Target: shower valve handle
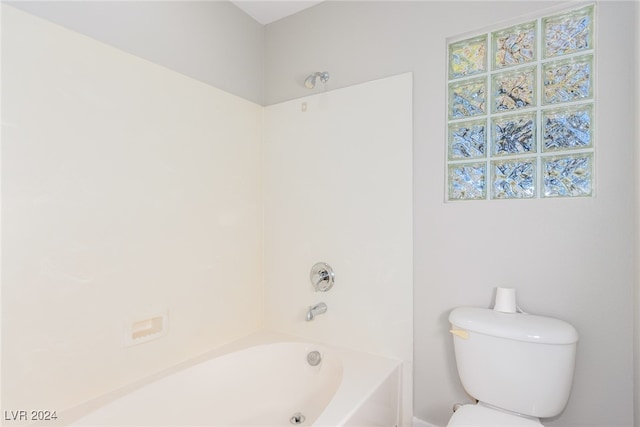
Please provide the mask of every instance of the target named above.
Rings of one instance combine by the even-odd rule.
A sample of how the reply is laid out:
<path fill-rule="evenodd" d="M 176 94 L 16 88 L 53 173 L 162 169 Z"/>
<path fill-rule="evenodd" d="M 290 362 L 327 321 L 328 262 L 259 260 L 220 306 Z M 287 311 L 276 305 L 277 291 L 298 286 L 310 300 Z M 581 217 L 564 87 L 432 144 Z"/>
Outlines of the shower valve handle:
<path fill-rule="evenodd" d="M 331 289 L 335 282 L 335 277 L 333 269 L 327 264 L 323 262 L 319 262 L 314 265 L 311 270 L 310 277 L 311 282 L 314 287 L 315 291 L 325 292 Z"/>

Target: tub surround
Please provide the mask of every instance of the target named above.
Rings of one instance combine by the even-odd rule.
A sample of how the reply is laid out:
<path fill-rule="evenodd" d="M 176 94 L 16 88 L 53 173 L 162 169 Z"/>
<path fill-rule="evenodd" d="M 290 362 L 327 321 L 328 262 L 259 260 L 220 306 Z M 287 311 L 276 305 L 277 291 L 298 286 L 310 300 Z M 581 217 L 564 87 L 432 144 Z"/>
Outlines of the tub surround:
<path fill-rule="evenodd" d="M 268 328 L 324 342 L 404 360 L 403 394 L 406 398 L 403 423 L 410 423 L 412 412 L 409 396 L 412 392 L 413 331 L 412 276 L 413 267 L 412 218 L 412 73 L 405 73 L 332 91 L 328 90 L 265 108 L 264 159 L 265 241 L 265 323 Z M 335 285 L 327 292 L 316 292 L 308 278 L 313 265 L 320 261 L 328 263 L 335 272 Z M 321 302 L 327 304 L 327 312 L 310 322 L 306 321 L 308 308 Z"/>
<path fill-rule="evenodd" d="M 289 136 L 263 132 L 271 116 L 272 132 L 300 111 L 300 105 L 274 106 L 268 114 L 264 108 L 97 41 L 3 4 L 3 219 L 3 378 L 3 409 L 46 408 L 62 412 L 91 397 L 101 396 L 267 326 L 274 330 L 400 360 L 403 364 L 404 421 L 410 423 L 412 339 L 411 271 L 411 74 L 407 74 L 307 98 L 307 111 Z M 336 268 L 336 286 L 328 293 L 313 293 L 308 270 L 317 261 L 327 261 Z M 163 334 L 147 343 L 131 346 L 131 325 L 152 317 L 163 312 Z M 296 204 L 291 197 L 273 186 L 277 182 L 294 183 L 302 176 L 308 178 L 309 209 L 285 210 Z M 329 311 L 311 322 L 304 320 L 309 305 L 325 302 Z M 289 260 L 268 254 L 288 241 L 299 257 Z M 281 228 L 280 213 L 296 215 L 295 234 Z M 292 159 L 300 169 L 289 176 Z M 293 152 L 286 145 L 300 142 Z M 280 283 L 273 267 L 283 276 Z"/>
<path fill-rule="evenodd" d="M 112 390 L 262 328 L 262 238 L 261 169 L 262 107 L 2 3 L 2 403 L 4 411 L 28 408 L 62 411 L 86 399 Z M 167 335 L 140 345 L 130 346 L 131 322 L 168 312 Z"/>

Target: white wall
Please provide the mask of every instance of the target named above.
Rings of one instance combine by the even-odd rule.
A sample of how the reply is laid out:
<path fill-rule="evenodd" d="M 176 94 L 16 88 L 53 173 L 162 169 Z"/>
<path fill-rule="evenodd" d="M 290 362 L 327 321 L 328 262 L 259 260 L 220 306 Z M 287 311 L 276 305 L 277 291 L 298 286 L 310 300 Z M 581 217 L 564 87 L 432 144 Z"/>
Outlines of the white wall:
<path fill-rule="evenodd" d="M 320 341 L 392 357 L 405 362 L 406 424 L 411 418 L 412 302 L 412 175 L 411 167 L 412 115 L 411 73 L 272 105 L 265 109 L 264 168 L 265 236 L 265 322 L 268 328 Z M 326 293 L 314 291 L 309 279 L 310 268 L 319 261 L 326 262 L 334 268 L 336 277 L 335 287 Z M 320 302 L 327 303 L 328 311 L 311 322 L 305 320 L 308 307 Z"/>
<path fill-rule="evenodd" d="M 50 409 L 59 411 L 256 330 L 262 323 L 262 244 L 261 159 L 262 107 L 7 6 L 2 6 L 2 25 L 2 403 L 5 410 Z M 140 319 L 166 308 L 169 312 L 169 332 L 165 337 L 132 347 L 123 347 L 123 321 Z"/>
<path fill-rule="evenodd" d="M 575 324 L 580 334 L 574 390 L 566 410 L 558 419 L 547 421 L 549 426 L 628 426 L 633 424 L 634 256 L 634 123 L 637 117 L 632 96 L 624 96 L 634 85 L 636 61 L 632 50 L 636 24 L 633 2 L 600 1 L 597 7 L 597 103 L 596 132 L 597 194 L 595 198 L 564 200 L 539 200 L 444 203 L 445 174 L 446 38 L 491 26 L 507 25 L 560 3 L 528 2 L 423 2 L 327 2 L 266 26 L 266 104 L 304 96 L 307 91 L 301 84 L 305 74 L 319 69 L 331 72 L 331 89 L 411 70 L 414 76 L 413 164 L 414 236 L 414 410 L 417 417 L 436 425 L 445 425 L 454 402 L 469 401 L 457 378 L 447 316 L 452 308 L 459 305 L 490 306 L 495 286 L 517 287 L 520 305 L 529 312 L 558 317 Z"/>
<path fill-rule="evenodd" d="M 263 56 L 264 27 L 229 1 L 157 1 L 153 0 L 137 1 L 98 1 L 27 1 L 19 0 L 6 3 L 111 45 L 115 47 L 256 103 L 263 104 Z"/>
<path fill-rule="evenodd" d="M 635 342 L 634 359 L 636 368 L 634 386 L 635 396 L 634 427 L 640 427 L 640 367 L 640 335 L 640 121 L 636 120 L 636 135 L 635 133 L 636 147 L 635 169 L 636 177 L 636 203 L 635 208 L 636 230 L 636 251 L 635 255 L 636 271 L 635 328 Z M 635 79 L 635 107 L 636 115 L 640 110 L 640 14 L 640 5 L 636 1 L 635 6 L 635 58 L 636 62 L 635 69 L 636 76 Z"/>

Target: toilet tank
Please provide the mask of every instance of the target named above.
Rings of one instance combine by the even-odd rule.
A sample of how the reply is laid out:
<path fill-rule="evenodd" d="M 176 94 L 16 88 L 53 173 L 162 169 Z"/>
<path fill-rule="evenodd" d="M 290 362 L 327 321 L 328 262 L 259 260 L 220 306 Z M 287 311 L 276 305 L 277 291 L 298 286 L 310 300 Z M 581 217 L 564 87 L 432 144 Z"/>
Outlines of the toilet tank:
<path fill-rule="evenodd" d="M 461 307 L 453 310 L 449 317 L 452 329 L 457 367 L 462 384 L 466 391 L 477 400 L 509 411 L 540 418 L 553 417 L 562 412 L 568 400 L 572 384 L 578 334 L 573 326 L 561 320 L 541 316 L 518 313 L 504 313 L 482 308 Z"/>

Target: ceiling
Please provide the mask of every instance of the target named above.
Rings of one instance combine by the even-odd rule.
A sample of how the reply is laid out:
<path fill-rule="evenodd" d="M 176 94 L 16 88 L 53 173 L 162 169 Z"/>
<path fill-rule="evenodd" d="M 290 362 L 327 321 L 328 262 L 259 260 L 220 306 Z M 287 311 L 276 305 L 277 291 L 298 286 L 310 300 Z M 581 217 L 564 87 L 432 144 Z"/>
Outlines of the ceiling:
<path fill-rule="evenodd" d="M 324 0 L 231 0 L 234 4 L 261 24 L 265 25 L 315 5 Z"/>

